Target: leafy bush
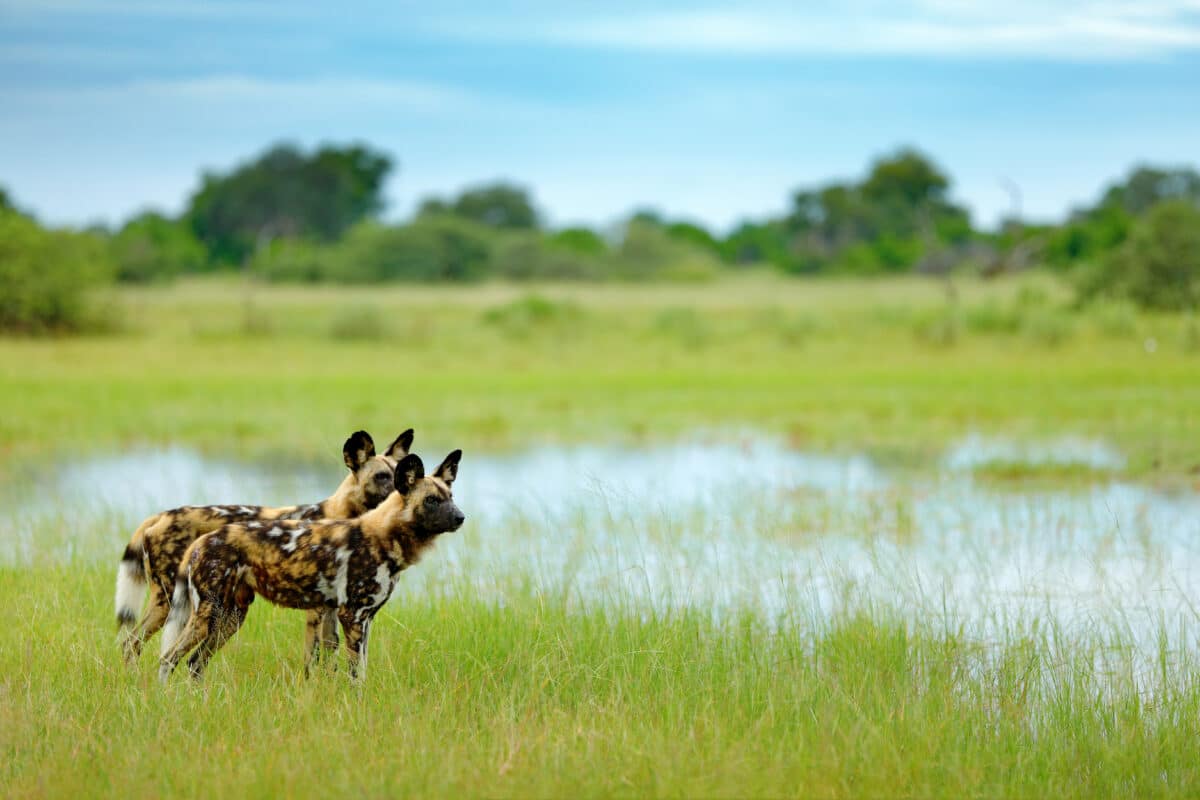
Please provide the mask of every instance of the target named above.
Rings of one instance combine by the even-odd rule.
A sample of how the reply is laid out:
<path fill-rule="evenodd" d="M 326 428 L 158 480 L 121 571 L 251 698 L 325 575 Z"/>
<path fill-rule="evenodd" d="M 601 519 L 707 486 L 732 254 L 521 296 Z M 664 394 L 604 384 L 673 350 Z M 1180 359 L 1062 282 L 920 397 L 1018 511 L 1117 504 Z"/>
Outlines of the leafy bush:
<path fill-rule="evenodd" d="M 1112 300 L 1098 303 L 1088 310 L 1088 315 L 1092 320 L 1096 330 L 1104 336 L 1116 339 L 1132 338 L 1137 332 L 1137 309 L 1129 301 Z"/>
<path fill-rule="evenodd" d="M 1085 274 L 1080 293 L 1085 299 L 1094 297 L 1127 298 L 1143 308 L 1174 310 L 1195 308 L 1200 298 L 1200 210 L 1189 201 L 1168 201 L 1155 206 L 1135 228 L 1126 242 L 1099 267 Z"/>
<path fill-rule="evenodd" d="M 703 250 L 673 237 L 657 224 L 639 220 L 630 221 L 620 245 L 608 260 L 613 277 L 635 280 L 661 279 L 690 280 L 700 279 L 715 275 L 718 265 L 715 258 Z"/>
<path fill-rule="evenodd" d="M 551 240 L 532 232 L 505 235 L 495 244 L 488 268 L 489 275 L 517 280 L 594 280 L 603 277 L 603 267 L 598 257 L 572 248 L 551 245 Z"/>
<path fill-rule="evenodd" d="M 532 294 L 502 305 L 491 308 L 485 311 L 482 318 L 485 323 L 499 327 L 510 335 L 521 336 L 528 334 L 537 329 L 543 329 L 554 326 L 573 326 L 578 324 L 583 316 L 583 312 L 578 305 L 568 301 L 556 301 L 540 295 Z"/>
<path fill-rule="evenodd" d="M 272 242 L 270 246 L 259 250 L 249 266 L 254 275 L 269 281 L 313 283 L 332 279 L 329 264 L 331 257 L 331 248 L 323 247 L 307 241 L 282 239 Z"/>
<path fill-rule="evenodd" d="M 131 220 L 109 241 L 118 281 L 142 283 L 173 278 L 181 273 L 201 271 L 207 260 L 206 251 L 187 226 L 156 213 L 145 213 Z"/>
<path fill-rule="evenodd" d="M 1021 325 L 1022 333 L 1030 340 L 1038 344 L 1048 347 L 1055 347 L 1063 343 L 1073 335 L 1075 329 L 1074 322 L 1071 316 L 1065 312 L 1046 308 L 1041 308 L 1030 311 L 1023 315 Z"/>
<path fill-rule="evenodd" d="M 0 209 L 0 283 L 4 288 L 0 295 L 0 330 L 32 333 L 36 334 L 80 329 L 87 320 L 86 290 L 109 279 L 111 272 L 104 243 L 95 236 L 43 229 L 32 219 L 14 211 Z"/>
<path fill-rule="evenodd" d="M 1006 308 L 994 300 L 989 300 L 979 305 L 967 307 L 964 312 L 964 320 L 965 326 L 971 333 L 986 334 L 1012 334 L 1020 328 L 1020 316 L 1015 310 Z"/>

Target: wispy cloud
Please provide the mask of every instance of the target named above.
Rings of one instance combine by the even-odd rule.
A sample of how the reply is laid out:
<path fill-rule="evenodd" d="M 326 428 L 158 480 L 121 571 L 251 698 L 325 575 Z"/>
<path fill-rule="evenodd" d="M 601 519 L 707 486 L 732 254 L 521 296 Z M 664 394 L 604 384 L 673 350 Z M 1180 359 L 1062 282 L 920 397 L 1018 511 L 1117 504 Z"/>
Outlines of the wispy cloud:
<path fill-rule="evenodd" d="M 332 109 L 348 106 L 382 107 L 399 111 L 438 112 L 469 108 L 476 99 L 467 91 L 452 86 L 417 81 L 350 78 L 321 78 L 301 80 L 280 80 L 237 75 L 217 75 L 173 80 L 137 80 L 103 86 L 12 89 L 0 90 L 0 95 L 13 102 L 21 100 L 44 105 L 52 105 L 124 102 L 151 105 L 166 102 L 190 103 L 201 106 L 288 107 L 296 109 Z"/>
<path fill-rule="evenodd" d="M 222 0 L 0 0 L 0 13 L 32 16 L 58 15 L 159 18 L 252 18 L 293 16 L 303 12 L 303 7 L 293 3 L 271 2 L 264 0 L 246 0 L 242 3 Z"/>
<path fill-rule="evenodd" d="M 531 20 L 484 20 L 465 24 L 460 20 L 440 27 L 442 34 L 494 40 L 528 41 L 560 45 L 682 53 L 753 55 L 904 55 L 946 57 L 1021 57 L 1093 60 L 1146 58 L 1200 48 L 1200 0 L 1161 0 L 1144 3 L 1075 2 L 1050 4 L 1021 2 L 963 2 L 959 0 L 921 0 L 909 4 L 849 3 L 826 9 L 730 8 L 615 13 L 584 17 L 549 16 Z"/>

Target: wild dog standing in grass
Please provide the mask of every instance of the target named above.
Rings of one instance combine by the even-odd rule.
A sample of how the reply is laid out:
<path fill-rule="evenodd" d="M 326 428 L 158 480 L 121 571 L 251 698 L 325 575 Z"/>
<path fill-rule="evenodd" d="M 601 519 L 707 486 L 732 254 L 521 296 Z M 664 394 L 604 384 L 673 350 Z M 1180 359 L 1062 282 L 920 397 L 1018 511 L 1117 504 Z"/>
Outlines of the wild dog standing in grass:
<path fill-rule="evenodd" d="M 364 431 L 355 432 L 344 442 L 343 457 L 350 472 L 330 498 L 315 504 L 283 507 L 267 507 L 244 505 L 189 506 L 155 514 L 141 524 L 126 549 L 118 571 L 116 594 L 116 611 L 123 653 L 128 662 L 136 660 L 145 641 L 162 627 L 167 620 L 172 590 L 184 552 L 199 537 L 232 522 L 262 520 L 337 519 L 356 517 L 380 504 L 393 489 L 395 464 L 409 452 L 415 434 L 410 428 L 398 436 L 381 457 L 377 456 L 372 438 Z M 306 630 L 306 653 L 309 660 L 316 656 L 318 642 L 329 650 L 337 650 L 336 618 L 332 615 L 313 612 L 308 615 Z M 148 581 L 150 586 L 150 597 L 140 622 L 133 626 Z"/>
<path fill-rule="evenodd" d="M 344 647 L 353 679 L 365 672 L 369 634 L 373 617 L 387 601 L 402 570 L 414 564 L 440 534 L 458 529 L 466 518 L 453 501 L 451 487 L 457 475 L 461 450 L 451 452 L 431 477 L 426 477 L 420 457 L 408 454 L 396 467 L 393 492 L 377 507 L 354 520 L 247 522 L 227 525 L 196 540 L 185 555 L 175 585 L 168 628 L 164 635 L 159 678 L 165 682 L 179 661 L 194 650 L 188 664 L 192 678 L 200 678 L 209 659 L 241 626 L 256 592 L 277 605 L 313 611 L 335 610 L 343 631 Z"/>

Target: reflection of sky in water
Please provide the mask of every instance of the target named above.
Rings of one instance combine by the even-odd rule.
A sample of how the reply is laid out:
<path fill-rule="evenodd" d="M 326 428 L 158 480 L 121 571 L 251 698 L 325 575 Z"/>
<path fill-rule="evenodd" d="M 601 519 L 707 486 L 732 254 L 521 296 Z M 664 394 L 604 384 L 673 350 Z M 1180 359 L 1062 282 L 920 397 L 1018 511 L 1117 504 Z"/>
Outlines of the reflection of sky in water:
<path fill-rule="evenodd" d="M 1037 452 L 1062 449 L 1056 459 L 1109 467 L 1120 457 L 1101 444 L 1076 439 L 1033 447 L 969 438 L 948 451 L 942 472 L 923 482 L 895 482 L 862 457 L 822 456 L 791 451 L 771 440 L 749 439 L 739 444 L 686 443 L 645 449 L 592 446 L 543 448 L 503 455 L 465 456 L 455 494 L 470 519 L 463 531 L 448 536 L 422 566 L 409 573 L 398 592 L 453 591 L 464 577 L 481 593 L 501 595 L 517 575 L 546 590 L 566 586 L 576 601 L 632 600 L 665 606 L 690 604 L 721 611 L 744 606 L 819 617 L 849 605 L 877 602 L 924 617 L 985 630 L 1047 611 L 1069 630 L 1123 624 L 1136 634 L 1173 620 L 1189 618 L 1200 579 L 1200 501 L 1195 494 L 1171 495 L 1127 484 L 1102 484 L 1075 491 L 996 491 L 973 483 L 968 466 L 1000 458 L 1038 459 Z M 311 502 L 328 494 L 344 474 L 336 467 L 277 471 L 171 450 L 68 463 L 8 492 L 0 518 L 0 561 L 59 556 L 113 562 L 137 521 L 152 511 L 190 502 Z M 442 451 L 421 451 L 433 469 Z"/>

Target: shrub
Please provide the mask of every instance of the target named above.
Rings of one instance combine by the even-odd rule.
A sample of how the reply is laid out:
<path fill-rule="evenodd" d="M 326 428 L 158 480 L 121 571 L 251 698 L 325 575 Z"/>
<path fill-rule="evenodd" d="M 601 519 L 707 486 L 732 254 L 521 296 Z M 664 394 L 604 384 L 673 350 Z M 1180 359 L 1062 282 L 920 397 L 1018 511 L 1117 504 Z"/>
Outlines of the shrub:
<path fill-rule="evenodd" d="M 579 306 L 569 301 L 557 301 L 538 295 L 528 295 L 508 303 L 485 310 L 482 319 L 487 324 L 497 326 L 509 334 L 520 336 L 528 334 L 537 329 L 559 326 L 575 326 L 582 319 L 583 313 Z"/>
<path fill-rule="evenodd" d="M 1186 201 L 1167 201 L 1159 204 L 1150 210 L 1119 249 L 1098 267 L 1086 273 L 1080 288 L 1081 294 L 1085 299 L 1097 296 L 1129 299 L 1143 308 L 1174 310 L 1195 308 L 1200 298 L 1200 209 Z"/>
<path fill-rule="evenodd" d="M 1055 347 L 1069 339 L 1074 333 L 1074 323 L 1072 319 L 1067 313 L 1046 308 L 1031 310 L 1022 316 L 1021 330 L 1026 337 L 1037 344 L 1049 347 Z"/>
<path fill-rule="evenodd" d="M 1120 339 L 1133 337 L 1137 331 L 1137 308 L 1127 301 L 1113 300 L 1098 303 L 1089 309 L 1089 314 L 1098 332 L 1107 337 Z"/>
<path fill-rule="evenodd" d="M 0 210 L 0 283 L 4 288 L 0 296 L 0 330 L 24 332 L 37 334 L 78 329 L 85 324 L 87 315 L 86 290 L 107 280 L 111 272 L 104 243 L 93 235 L 43 229 L 33 219 L 11 210 Z"/>
<path fill-rule="evenodd" d="M 280 239 L 273 242 L 269 246 L 258 251 L 250 265 L 253 274 L 268 281 L 313 283 L 330 279 L 330 267 L 331 249 L 308 242 L 299 240 Z"/>
<path fill-rule="evenodd" d="M 126 282 L 141 283 L 171 279 L 182 273 L 197 272 L 206 266 L 207 256 L 204 248 L 187 226 L 156 213 L 145 213 L 129 221 L 109 242 L 117 280 Z"/>
<path fill-rule="evenodd" d="M 671 237 L 664 229 L 650 222 L 635 220 L 630 222 L 620 245 L 608 260 L 613 277 L 637 280 L 661 279 L 694 280 L 706 278 L 716 273 L 718 266 L 715 256 L 690 244 Z"/>
<path fill-rule="evenodd" d="M 602 277 L 602 271 L 598 257 L 573 248 L 551 245 L 552 239 L 543 238 L 538 232 L 509 234 L 499 239 L 492 249 L 488 267 L 489 275 L 517 280 L 593 280 Z"/>

